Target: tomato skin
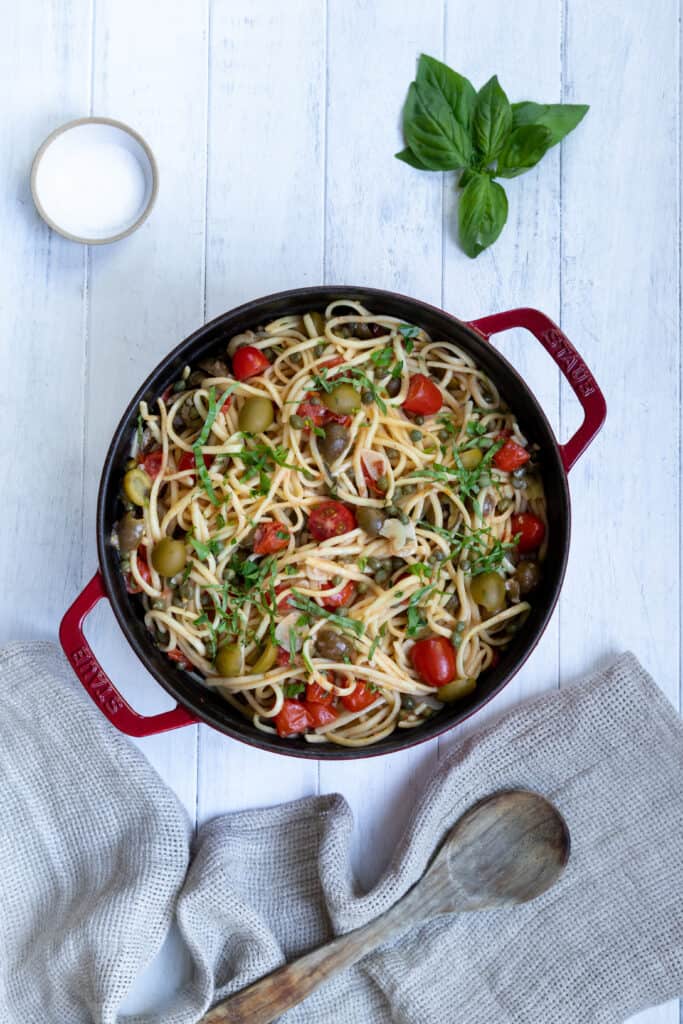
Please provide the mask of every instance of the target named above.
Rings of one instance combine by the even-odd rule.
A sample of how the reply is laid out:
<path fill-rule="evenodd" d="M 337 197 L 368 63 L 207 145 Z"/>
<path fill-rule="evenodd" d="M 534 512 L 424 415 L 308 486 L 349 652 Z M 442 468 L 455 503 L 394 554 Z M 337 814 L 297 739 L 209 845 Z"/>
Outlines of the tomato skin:
<path fill-rule="evenodd" d="M 530 552 L 538 548 L 544 539 L 546 530 L 543 521 L 531 513 L 522 513 L 511 516 L 511 527 L 513 536 L 521 534 L 517 546 L 520 553 Z"/>
<path fill-rule="evenodd" d="M 376 484 L 376 480 L 381 476 L 384 470 L 383 465 L 379 459 L 372 468 L 367 465 L 365 459 L 361 457 L 361 467 L 364 479 L 367 487 L 370 492 L 376 495 L 383 496 L 384 492 L 379 489 Z M 373 469 L 378 473 L 375 477 L 373 474 Z M 379 471 L 376 470 L 379 465 Z"/>
<path fill-rule="evenodd" d="M 151 573 L 145 557 L 142 552 L 138 552 L 137 559 L 137 565 L 139 573 L 144 582 L 151 585 Z M 141 589 L 130 572 L 125 574 L 126 582 L 126 589 L 129 594 L 136 594 L 141 592 Z"/>
<path fill-rule="evenodd" d="M 194 668 L 193 664 L 179 648 L 175 648 L 172 650 L 166 652 L 167 657 L 171 660 L 178 663 L 181 668 L 190 669 Z"/>
<path fill-rule="evenodd" d="M 355 689 L 350 694 L 341 696 L 340 699 L 345 708 L 350 711 L 360 711 L 372 704 L 377 698 L 377 694 L 369 690 L 366 684 L 363 681 L 357 680 Z"/>
<path fill-rule="evenodd" d="M 260 524 L 256 529 L 254 540 L 253 551 L 256 555 L 272 554 L 284 549 L 288 546 L 289 538 L 289 532 L 281 523 L 274 522 Z M 286 534 L 286 536 L 278 536 L 278 534 Z"/>
<path fill-rule="evenodd" d="M 295 735 L 304 731 L 312 726 L 312 719 L 309 711 L 303 703 L 294 699 L 285 698 L 281 709 L 274 719 L 274 723 L 279 737 L 285 737 Z"/>
<path fill-rule="evenodd" d="M 309 511 L 308 528 L 314 540 L 323 541 L 347 533 L 356 528 L 356 520 L 352 511 L 340 502 L 331 499 L 315 506 Z"/>
<path fill-rule="evenodd" d="M 305 701 L 307 705 L 316 704 L 328 704 L 332 702 L 334 695 L 331 691 L 326 690 L 317 683 L 308 683 L 306 687 Z"/>
<path fill-rule="evenodd" d="M 232 366 L 234 375 L 238 380 L 242 381 L 262 373 L 271 365 L 266 355 L 260 350 L 253 346 L 247 346 L 240 347 L 235 353 L 232 360 Z"/>
<path fill-rule="evenodd" d="M 196 466 L 194 452 L 183 452 L 178 462 L 177 471 L 181 472 L 189 470 L 194 470 Z M 208 471 L 214 461 L 215 456 L 211 454 L 203 454 L 204 465 Z M 191 486 L 194 481 L 194 477 L 187 477 L 187 483 Z"/>
<path fill-rule="evenodd" d="M 276 664 L 280 667 L 289 666 L 291 663 L 291 652 L 279 646 L 278 645 L 276 659 Z"/>
<path fill-rule="evenodd" d="M 428 377 L 419 373 L 411 376 L 407 396 L 402 406 L 405 412 L 423 415 L 435 415 L 443 406 L 443 397 L 439 387 Z"/>
<path fill-rule="evenodd" d="M 313 391 L 308 393 L 297 409 L 297 415 L 306 420 L 310 420 L 313 426 L 321 427 L 325 421 L 326 409 L 322 404 L 314 404 L 311 400 L 311 396 L 318 396 L 317 392 Z M 310 426 L 308 425 L 303 429 L 310 432 Z"/>
<path fill-rule="evenodd" d="M 152 450 L 146 454 L 142 454 L 138 455 L 138 462 L 150 478 L 154 480 L 160 473 L 163 456 L 161 448 Z"/>
<path fill-rule="evenodd" d="M 509 438 L 507 438 L 502 446 L 493 457 L 493 465 L 497 468 L 505 472 L 511 472 L 519 468 L 529 461 L 530 455 L 526 449 Z"/>
<path fill-rule="evenodd" d="M 323 607 L 328 610 L 333 610 L 338 608 L 347 607 L 354 599 L 356 592 L 356 584 L 354 580 L 348 580 L 347 582 L 338 593 L 327 596 L 321 595 L 321 599 Z"/>
<path fill-rule="evenodd" d="M 456 675 L 456 656 L 452 644 L 444 636 L 433 636 L 416 642 L 410 651 L 410 655 L 413 666 L 423 682 L 430 686 L 438 688 L 452 681 Z"/>
<path fill-rule="evenodd" d="M 316 702 L 311 703 L 306 699 L 305 706 L 311 720 L 314 728 L 332 723 L 338 716 L 338 711 L 334 708 L 325 704 Z"/>

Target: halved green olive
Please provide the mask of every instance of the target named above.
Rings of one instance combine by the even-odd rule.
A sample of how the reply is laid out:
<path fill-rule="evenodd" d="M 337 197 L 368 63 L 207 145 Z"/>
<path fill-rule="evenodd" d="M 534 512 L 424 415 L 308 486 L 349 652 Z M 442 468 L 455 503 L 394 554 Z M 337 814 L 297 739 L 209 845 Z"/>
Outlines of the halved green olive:
<path fill-rule="evenodd" d="M 476 678 L 468 678 L 456 679 L 435 690 L 437 699 L 446 702 L 457 701 L 471 694 L 476 689 Z"/>
<path fill-rule="evenodd" d="M 502 577 L 495 572 L 485 572 L 474 577 L 471 582 L 470 591 L 472 598 L 481 606 L 490 612 L 497 612 L 505 608 L 506 598 L 505 584 Z"/>
<path fill-rule="evenodd" d="M 483 455 L 482 451 L 478 448 L 471 448 L 460 453 L 460 459 L 465 469 L 470 470 L 476 467 L 482 461 Z"/>
<path fill-rule="evenodd" d="M 361 406 L 361 400 L 359 392 L 350 384 L 346 383 L 342 383 L 333 388 L 331 391 L 323 396 L 323 402 L 328 409 L 337 414 L 350 415 L 358 411 Z"/>
<path fill-rule="evenodd" d="M 275 663 L 277 656 L 277 645 L 270 641 L 268 641 L 256 661 L 250 666 L 248 670 L 250 674 L 261 674 L 267 672 Z"/>
<path fill-rule="evenodd" d="M 136 549 L 139 545 L 144 532 L 144 520 L 136 518 L 132 513 L 128 513 L 123 516 L 119 522 L 117 531 L 119 550 L 122 552 L 129 552 Z"/>
<path fill-rule="evenodd" d="M 186 564 L 187 554 L 184 542 L 180 540 L 176 540 L 169 537 L 165 537 L 156 544 L 152 552 L 151 561 L 154 568 L 161 576 L 171 577 L 182 571 Z"/>
<path fill-rule="evenodd" d="M 240 410 L 238 420 L 239 429 L 244 432 L 257 433 L 265 431 L 274 421 L 274 410 L 272 401 L 265 397 L 255 396 L 247 399 Z"/>
<path fill-rule="evenodd" d="M 242 649 L 239 644 L 227 644 L 219 649 L 216 656 L 214 664 L 217 672 L 223 677 L 232 677 L 242 675 L 243 656 Z"/>
<path fill-rule="evenodd" d="M 364 506 L 361 506 L 356 509 L 356 519 L 358 524 L 369 536 L 374 537 L 379 536 L 386 520 L 387 516 L 383 509 Z"/>
<path fill-rule="evenodd" d="M 355 650 L 354 646 L 351 640 L 347 638 L 342 634 L 330 628 L 322 628 L 316 637 L 315 644 L 316 655 L 331 661 L 341 662 L 346 658 L 351 658 Z"/>
<path fill-rule="evenodd" d="M 123 489 L 125 494 L 129 501 L 140 507 L 144 506 L 148 499 L 151 491 L 152 481 L 146 472 L 140 468 L 136 468 L 126 472 L 123 479 Z"/>
<path fill-rule="evenodd" d="M 328 423 L 324 429 L 324 437 L 318 440 L 318 447 L 326 462 L 332 463 L 338 459 L 346 449 L 349 442 L 349 435 L 347 430 L 342 424 L 336 423 Z"/>

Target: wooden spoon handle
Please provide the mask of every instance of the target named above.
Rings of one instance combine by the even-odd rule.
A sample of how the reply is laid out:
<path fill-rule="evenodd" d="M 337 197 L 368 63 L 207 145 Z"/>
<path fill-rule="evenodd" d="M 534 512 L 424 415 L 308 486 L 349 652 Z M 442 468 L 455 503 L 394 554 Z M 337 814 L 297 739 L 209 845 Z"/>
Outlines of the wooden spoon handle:
<path fill-rule="evenodd" d="M 268 1024 L 305 998 L 327 979 L 353 964 L 391 938 L 429 916 L 429 907 L 417 885 L 405 897 L 386 912 L 366 925 L 340 937 L 284 966 L 216 1006 L 203 1017 L 200 1024 Z"/>

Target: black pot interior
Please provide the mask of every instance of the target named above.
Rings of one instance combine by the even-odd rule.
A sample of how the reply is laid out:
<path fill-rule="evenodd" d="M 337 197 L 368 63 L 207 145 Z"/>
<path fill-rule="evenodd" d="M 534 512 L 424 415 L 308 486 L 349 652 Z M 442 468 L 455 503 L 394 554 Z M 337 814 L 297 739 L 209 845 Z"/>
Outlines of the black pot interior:
<path fill-rule="evenodd" d="M 540 638 L 555 605 L 564 574 L 568 552 L 570 519 L 567 481 L 553 432 L 535 397 L 508 362 L 470 327 L 435 307 L 395 293 L 361 287 L 329 286 L 294 290 L 252 301 L 207 323 L 173 350 L 156 368 L 130 402 L 116 430 L 105 461 L 98 499 L 97 524 L 99 558 L 105 585 L 116 616 L 127 638 L 146 668 L 172 696 L 206 722 L 230 736 L 268 750 L 290 755 L 319 759 L 352 759 L 396 751 L 434 736 L 456 725 L 492 698 L 517 671 Z M 426 329 L 433 337 L 451 340 L 467 351 L 493 380 L 515 413 L 526 436 L 540 445 L 543 455 L 549 529 L 549 548 L 541 586 L 535 594 L 529 619 L 503 654 L 498 665 L 481 676 L 472 697 L 445 708 L 423 726 L 409 731 L 398 731 L 373 746 L 358 749 L 312 746 L 302 739 L 280 739 L 257 730 L 225 702 L 161 653 L 144 625 L 141 598 L 128 595 L 119 567 L 119 555 L 108 539 L 122 512 L 119 494 L 121 480 L 135 429 L 139 402 L 145 400 L 151 403 L 180 375 L 183 367 L 205 356 L 224 353 L 227 342 L 235 334 L 285 315 L 323 309 L 330 301 L 340 298 L 354 298 L 374 312 L 396 316 Z"/>

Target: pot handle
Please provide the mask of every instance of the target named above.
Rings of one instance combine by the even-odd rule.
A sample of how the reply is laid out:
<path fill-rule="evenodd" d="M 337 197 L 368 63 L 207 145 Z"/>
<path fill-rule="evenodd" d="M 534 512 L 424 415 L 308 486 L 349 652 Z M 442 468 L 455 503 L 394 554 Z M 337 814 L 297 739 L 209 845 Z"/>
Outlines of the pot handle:
<path fill-rule="evenodd" d="M 606 403 L 601 391 L 585 362 L 561 329 L 548 317 L 540 311 L 530 308 L 520 308 L 494 314 L 469 322 L 470 326 L 487 340 L 494 334 L 511 328 L 522 327 L 533 333 L 558 366 L 575 393 L 584 411 L 584 419 L 580 427 L 567 443 L 559 446 L 564 469 L 569 471 L 602 427 L 606 416 Z"/>
<path fill-rule="evenodd" d="M 99 600 L 107 596 L 99 570 L 79 595 L 65 614 L 60 624 L 59 637 L 62 648 L 83 687 L 111 723 L 122 732 L 133 737 L 145 737 L 194 723 L 198 720 L 180 704 L 175 709 L 152 716 L 143 716 L 133 710 L 113 684 L 96 659 L 86 639 L 82 628 L 85 618 Z"/>

